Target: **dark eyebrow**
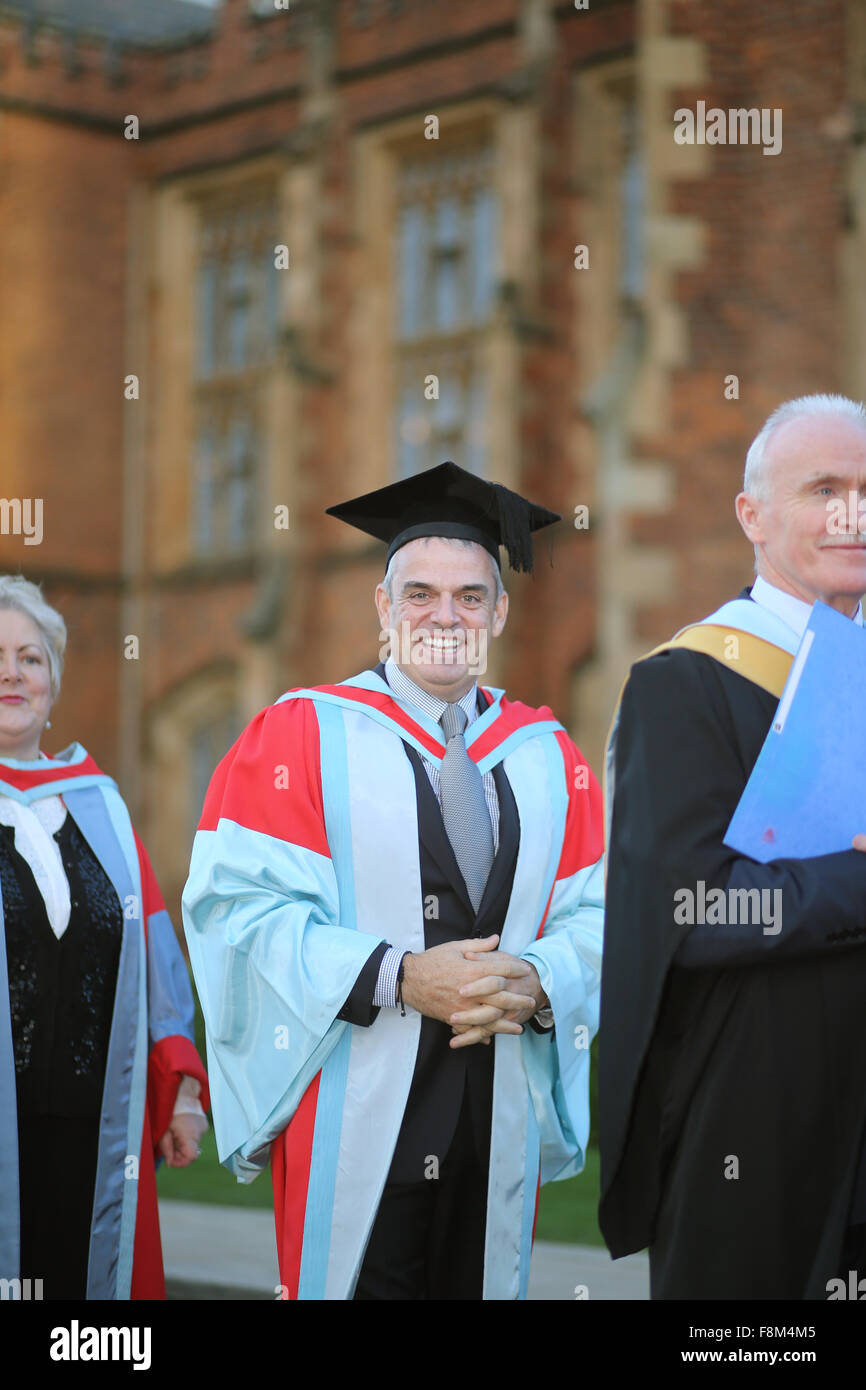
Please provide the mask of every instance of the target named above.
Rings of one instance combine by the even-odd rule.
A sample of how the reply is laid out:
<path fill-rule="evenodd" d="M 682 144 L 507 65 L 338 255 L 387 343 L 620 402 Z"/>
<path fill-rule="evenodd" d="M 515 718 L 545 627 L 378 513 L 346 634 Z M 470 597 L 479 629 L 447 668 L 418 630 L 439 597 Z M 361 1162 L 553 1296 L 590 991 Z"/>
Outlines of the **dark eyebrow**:
<path fill-rule="evenodd" d="M 419 588 L 427 590 L 431 590 L 437 587 L 427 582 L 420 580 L 407 580 L 402 587 L 402 593 L 405 593 L 414 588 Z M 487 594 L 489 590 L 488 586 L 482 583 L 460 585 L 455 592 L 476 592 L 482 594 Z"/>

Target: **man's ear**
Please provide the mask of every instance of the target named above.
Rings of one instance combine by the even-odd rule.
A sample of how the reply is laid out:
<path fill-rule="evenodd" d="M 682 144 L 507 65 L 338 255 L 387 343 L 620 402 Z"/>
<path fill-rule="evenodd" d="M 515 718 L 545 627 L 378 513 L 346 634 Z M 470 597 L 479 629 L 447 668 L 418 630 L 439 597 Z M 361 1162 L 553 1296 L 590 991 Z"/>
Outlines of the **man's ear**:
<path fill-rule="evenodd" d="M 735 499 L 735 512 L 738 520 L 748 540 L 755 544 L 763 543 L 765 538 L 764 533 L 762 513 L 762 503 L 759 499 L 745 492 L 741 492 Z"/>
<path fill-rule="evenodd" d="M 502 632 L 505 626 L 507 618 L 509 605 L 509 600 L 507 592 L 503 591 L 496 603 L 494 607 L 493 616 L 490 628 L 491 636 L 498 637 Z"/>
<path fill-rule="evenodd" d="M 386 591 L 383 584 L 379 583 L 376 588 L 374 598 L 380 625 L 380 631 L 389 630 L 391 625 L 390 620 L 390 602 Z"/>

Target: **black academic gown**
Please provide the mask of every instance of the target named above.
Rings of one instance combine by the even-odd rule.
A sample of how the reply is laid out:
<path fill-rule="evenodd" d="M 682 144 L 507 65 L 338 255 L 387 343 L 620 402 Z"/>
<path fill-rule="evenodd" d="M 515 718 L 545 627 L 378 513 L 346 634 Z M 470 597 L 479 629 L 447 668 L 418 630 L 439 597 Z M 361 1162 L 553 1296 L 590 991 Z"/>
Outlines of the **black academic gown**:
<path fill-rule="evenodd" d="M 599 1046 L 600 1226 L 614 1258 L 650 1246 L 652 1298 L 827 1298 L 827 1281 L 837 1275 L 846 1231 L 866 1218 L 866 1168 L 862 1156 L 866 1103 L 866 856 L 853 850 L 808 859 L 759 864 L 723 846 L 723 837 L 767 733 L 778 702 L 770 693 L 707 656 L 676 648 L 636 664 L 624 691 L 616 750 L 616 781 L 608 867 Z M 710 888 L 781 888 L 782 931 L 770 936 L 758 925 L 677 925 L 674 894 L 701 881 Z"/>

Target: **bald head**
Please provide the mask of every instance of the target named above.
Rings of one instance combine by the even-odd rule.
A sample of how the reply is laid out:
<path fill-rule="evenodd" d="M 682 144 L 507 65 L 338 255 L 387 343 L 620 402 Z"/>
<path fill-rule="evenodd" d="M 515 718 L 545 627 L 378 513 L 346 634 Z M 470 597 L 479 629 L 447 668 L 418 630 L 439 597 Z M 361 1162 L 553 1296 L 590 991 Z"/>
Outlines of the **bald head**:
<path fill-rule="evenodd" d="M 815 397 L 787 403 L 772 415 L 749 451 L 744 490 L 736 500 L 736 513 L 746 535 L 755 547 L 756 569 L 767 581 L 811 604 L 816 598 L 851 616 L 866 588 L 866 410 L 845 398 Z"/>
<path fill-rule="evenodd" d="M 746 456 L 743 491 L 754 497 L 766 498 L 769 489 L 770 457 L 779 455 L 779 449 L 772 447 L 778 442 L 777 437 L 784 427 L 798 423 L 808 428 L 809 423 L 832 419 L 849 421 L 856 427 L 866 428 L 866 407 L 861 403 L 836 394 L 813 394 L 784 402 L 772 412 L 751 444 Z"/>

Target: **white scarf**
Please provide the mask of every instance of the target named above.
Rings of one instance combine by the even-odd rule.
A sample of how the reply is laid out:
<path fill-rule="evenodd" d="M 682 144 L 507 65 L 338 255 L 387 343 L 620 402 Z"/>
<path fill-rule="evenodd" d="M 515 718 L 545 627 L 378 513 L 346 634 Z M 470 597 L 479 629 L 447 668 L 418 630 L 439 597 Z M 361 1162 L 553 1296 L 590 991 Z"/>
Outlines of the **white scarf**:
<path fill-rule="evenodd" d="M 60 939 L 68 926 L 71 912 L 69 885 L 58 843 L 54 838 L 54 833 L 65 821 L 67 810 L 60 795 L 41 797 L 28 806 L 4 794 L 0 794 L 0 823 L 13 827 L 15 848 L 31 867 L 37 887 L 44 901 L 49 923 L 56 937 Z"/>

